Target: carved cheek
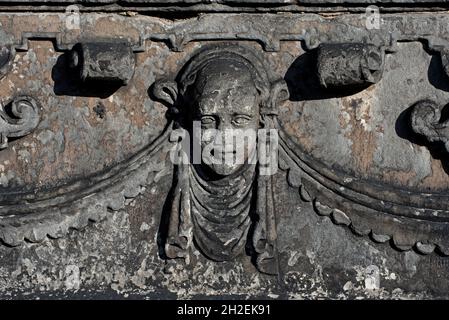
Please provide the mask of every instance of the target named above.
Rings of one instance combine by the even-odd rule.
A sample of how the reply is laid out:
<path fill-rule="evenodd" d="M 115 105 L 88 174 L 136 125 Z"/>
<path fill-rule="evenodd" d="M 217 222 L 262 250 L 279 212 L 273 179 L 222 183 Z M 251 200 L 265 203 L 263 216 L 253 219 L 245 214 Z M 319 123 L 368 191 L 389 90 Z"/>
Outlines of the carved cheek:
<path fill-rule="evenodd" d="M 202 129 L 201 136 L 201 143 L 202 145 L 206 145 L 214 142 L 220 136 L 220 132 L 217 130 L 213 128 L 209 129 Z"/>

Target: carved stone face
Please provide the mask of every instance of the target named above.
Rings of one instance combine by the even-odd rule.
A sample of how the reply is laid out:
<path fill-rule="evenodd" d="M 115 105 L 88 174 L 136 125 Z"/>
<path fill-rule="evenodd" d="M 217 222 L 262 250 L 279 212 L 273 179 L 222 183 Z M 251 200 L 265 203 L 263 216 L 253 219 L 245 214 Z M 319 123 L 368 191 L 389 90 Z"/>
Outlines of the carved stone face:
<path fill-rule="evenodd" d="M 208 63 L 198 74 L 194 87 L 193 120 L 201 122 L 201 131 L 202 163 L 216 174 L 224 176 L 234 173 L 246 163 L 255 150 L 257 141 L 249 139 L 238 147 L 236 139 L 230 138 L 234 135 L 241 138 L 243 132 L 253 133 L 256 138 L 259 125 L 259 93 L 252 79 L 251 73 L 246 66 L 234 61 L 220 60 Z M 210 145 L 214 145 L 212 151 Z M 212 155 L 214 161 L 210 161 Z"/>

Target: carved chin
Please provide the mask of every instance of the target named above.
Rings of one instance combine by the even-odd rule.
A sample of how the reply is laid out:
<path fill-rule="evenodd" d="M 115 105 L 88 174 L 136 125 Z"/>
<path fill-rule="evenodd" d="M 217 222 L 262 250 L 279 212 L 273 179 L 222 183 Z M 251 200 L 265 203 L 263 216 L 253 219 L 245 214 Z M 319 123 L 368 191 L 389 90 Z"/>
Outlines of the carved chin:
<path fill-rule="evenodd" d="M 238 171 L 242 166 L 242 164 L 212 164 L 207 166 L 215 173 L 222 176 L 227 176 L 232 174 Z"/>

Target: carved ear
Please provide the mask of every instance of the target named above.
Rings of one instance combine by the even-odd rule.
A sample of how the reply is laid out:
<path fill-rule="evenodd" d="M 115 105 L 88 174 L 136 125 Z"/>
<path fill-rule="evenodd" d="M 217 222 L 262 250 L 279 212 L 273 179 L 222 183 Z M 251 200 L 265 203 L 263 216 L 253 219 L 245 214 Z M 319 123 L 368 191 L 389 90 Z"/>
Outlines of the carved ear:
<path fill-rule="evenodd" d="M 281 79 L 277 80 L 271 84 L 270 95 L 268 99 L 268 104 L 264 107 L 268 110 L 263 110 L 267 113 L 271 113 L 276 114 L 277 112 L 277 107 L 279 103 L 284 101 L 288 99 L 289 97 L 289 93 L 288 88 L 286 83 L 284 79 Z"/>
<path fill-rule="evenodd" d="M 156 82 L 155 81 L 152 92 L 157 99 L 167 104 L 171 107 L 173 107 L 178 97 L 178 87 L 176 82 L 168 80 L 160 80 Z"/>

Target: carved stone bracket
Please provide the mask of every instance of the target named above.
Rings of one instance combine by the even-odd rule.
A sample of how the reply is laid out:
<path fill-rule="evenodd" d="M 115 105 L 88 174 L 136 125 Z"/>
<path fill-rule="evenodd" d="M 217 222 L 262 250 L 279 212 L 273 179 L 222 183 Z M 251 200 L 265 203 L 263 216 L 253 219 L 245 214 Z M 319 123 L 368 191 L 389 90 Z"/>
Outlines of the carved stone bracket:
<path fill-rule="evenodd" d="M 99 42 L 93 43 L 79 43 L 74 46 L 70 54 L 70 64 L 71 68 L 78 72 L 79 76 L 82 81 L 101 81 L 120 82 L 126 85 L 133 75 L 135 62 L 134 54 L 129 43 Z"/>
<path fill-rule="evenodd" d="M 321 44 L 318 49 L 317 67 L 318 75 L 320 82 L 323 87 L 359 86 L 376 83 L 381 79 L 384 63 L 384 50 L 373 45 L 362 43 L 334 43 L 330 44 Z"/>
<path fill-rule="evenodd" d="M 26 135 L 33 131 L 37 126 L 40 120 L 39 111 L 39 106 L 36 100 L 29 96 L 20 96 L 13 99 L 7 106 L 11 106 L 8 109 L 0 104 L 0 149 L 6 148 L 8 145 L 8 137 L 21 137 Z"/>

